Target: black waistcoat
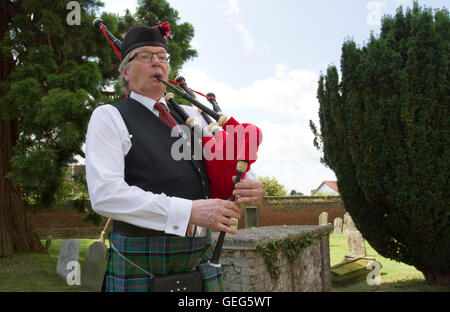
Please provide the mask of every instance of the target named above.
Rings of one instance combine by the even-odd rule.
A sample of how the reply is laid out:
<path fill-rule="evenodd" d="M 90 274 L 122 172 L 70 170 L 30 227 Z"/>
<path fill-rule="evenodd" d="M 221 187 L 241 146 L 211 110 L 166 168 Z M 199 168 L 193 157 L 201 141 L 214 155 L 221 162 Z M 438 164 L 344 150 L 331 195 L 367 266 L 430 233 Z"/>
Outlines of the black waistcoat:
<path fill-rule="evenodd" d="M 150 191 L 156 194 L 164 193 L 169 196 L 173 196 L 192 200 L 210 198 L 208 179 L 206 173 L 204 160 L 174 160 L 171 153 L 173 143 L 181 138 L 171 137 L 171 128 L 163 122 L 152 112 L 139 102 L 133 99 L 127 99 L 113 105 L 118 109 L 124 121 L 130 135 L 132 146 L 125 158 L 125 181 L 130 185 L 136 186 L 146 191 Z M 179 115 L 172 109 L 171 114 L 178 122 L 183 124 Z"/>

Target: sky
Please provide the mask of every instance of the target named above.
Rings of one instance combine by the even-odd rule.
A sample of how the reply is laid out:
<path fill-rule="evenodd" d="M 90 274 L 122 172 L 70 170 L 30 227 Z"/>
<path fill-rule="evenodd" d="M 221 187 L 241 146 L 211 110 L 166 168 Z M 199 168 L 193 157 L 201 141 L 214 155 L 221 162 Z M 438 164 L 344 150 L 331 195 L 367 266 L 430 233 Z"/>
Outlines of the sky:
<path fill-rule="evenodd" d="M 240 122 L 254 123 L 263 131 L 263 141 L 258 152 L 258 160 L 251 166 L 259 176 L 274 177 L 285 186 L 288 193 L 293 189 L 309 196 L 325 180 L 337 181 L 334 172 L 319 162 L 322 152 L 313 147 L 313 136 L 309 126 L 310 119 L 319 127 L 319 105 L 316 95 L 320 75 L 326 72 L 328 65 L 340 66 L 341 48 L 345 40 L 351 39 L 363 47 L 373 31 L 376 36 L 380 33 L 381 19 L 385 14 L 393 15 L 400 5 L 412 7 L 412 0 L 382 0 L 378 1 L 356 0 L 318 0 L 314 1 L 298 0 L 168 0 L 171 7 L 178 11 L 181 22 L 188 22 L 193 25 L 195 34 L 190 45 L 198 51 L 198 57 L 185 63 L 181 71 L 189 87 L 204 93 L 213 92 L 225 115 L 232 116 Z M 123 14 L 127 8 L 134 14 L 137 0 L 102 0 L 105 4 L 104 11 Z M 421 0 L 419 4 L 434 8 L 449 7 L 448 0 Z"/>

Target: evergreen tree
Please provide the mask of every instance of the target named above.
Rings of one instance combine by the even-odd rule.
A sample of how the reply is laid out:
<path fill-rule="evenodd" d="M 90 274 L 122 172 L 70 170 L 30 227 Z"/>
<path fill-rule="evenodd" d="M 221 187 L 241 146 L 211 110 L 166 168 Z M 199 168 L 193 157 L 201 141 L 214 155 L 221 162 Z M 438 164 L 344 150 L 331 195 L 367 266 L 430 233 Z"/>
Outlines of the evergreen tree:
<path fill-rule="evenodd" d="M 99 105 L 113 102 L 116 98 L 106 91 L 107 86 L 117 80 L 119 62 L 100 31 L 93 29 L 92 22 L 98 13 L 99 0 L 80 0 L 80 25 L 68 24 L 68 15 L 74 8 L 67 8 L 68 0 L 15 1 L 11 0 L 0 0 L 0 43 L 1 48 L 0 115 L 0 257 L 7 257 L 16 252 L 45 252 L 37 236 L 32 231 L 26 219 L 26 211 L 22 198 L 32 199 L 36 207 L 48 207 L 53 204 L 64 179 L 67 165 L 74 162 L 74 155 L 84 155 L 81 149 L 84 142 L 88 122 L 93 109 Z M 171 10 L 166 1 L 139 1 L 140 7 L 136 15 L 127 14 L 123 17 L 114 14 L 104 13 L 102 18 L 109 29 L 120 37 L 132 26 L 144 23 L 150 26 L 158 23 L 149 20 L 150 13 L 144 14 L 141 7 L 152 9 L 158 14 L 158 21 L 173 21 L 171 28 L 177 29 L 178 12 Z M 187 58 L 195 56 L 195 50 L 189 50 L 189 42 L 193 35 L 191 24 L 185 23 L 180 26 L 177 38 L 168 51 L 173 55 L 172 71 L 177 71 Z"/>
<path fill-rule="evenodd" d="M 394 17 L 388 16 L 383 19 L 381 33 L 378 38 L 372 35 L 367 45 L 359 49 L 351 39 L 343 44 L 341 64 L 342 79 L 340 83 L 337 70 L 334 66 L 329 67 L 326 75 L 320 78 L 317 96 L 320 103 L 320 118 L 321 134 L 316 133 L 316 137 L 323 142 L 324 162 L 337 174 L 340 196 L 358 228 L 371 245 L 383 256 L 412 265 L 422 272 L 428 282 L 450 284 L 450 191 L 449 179 L 450 161 L 450 116 L 449 112 L 450 94 L 450 25 L 449 12 L 445 9 L 435 11 L 434 16 L 431 9 L 420 7 L 416 1 L 413 7 L 403 12 L 401 6 Z"/>
<path fill-rule="evenodd" d="M 101 100 L 100 86 L 102 79 L 98 65 L 88 57 L 96 55 L 95 47 L 98 40 L 91 30 L 89 23 L 92 19 L 98 2 L 94 0 L 77 1 L 81 6 L 79 11 L 80 25 L 69 25 L 66 18 L 71 11 L 67 9 L 67 1 L 11 1 L 1 0 L 2 16 L 0 24 L 1 37 L 1 63 L 2 69 L 0 103 L 1 142 L 0 189 L 0 257 L 10 256 L 15 252 L 44 251 L 37 236 L 33 234 L 26 220 L 26 213 L 21 196 L 32 196 L 39 207 L 46 207 L 54 201 L 54 195 L 62 183 L 66 166 L 74 161 L 74 154 L 80 154 L 90 112 Z"/>

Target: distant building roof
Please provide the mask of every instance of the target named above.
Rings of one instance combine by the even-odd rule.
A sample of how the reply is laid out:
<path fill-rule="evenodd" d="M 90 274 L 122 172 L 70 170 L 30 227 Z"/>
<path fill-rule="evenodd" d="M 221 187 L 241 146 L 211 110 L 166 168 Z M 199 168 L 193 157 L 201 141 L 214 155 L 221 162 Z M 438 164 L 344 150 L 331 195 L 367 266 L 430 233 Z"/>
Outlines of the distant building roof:
<path fill-rule="evenodd" d="M 337 181 L 323 181 L 317 189 L 312 192 L 315 193 L 324 185 L 324 184 L 328 186 L 332 189 L 337 193 L 339 193 L 337 183 Z"/>
<path fill-rule="evenodd" d="M 331 188 L 337 192 L 339 192 L 338 190 L 337 181 L 325 181 L 321 184 L 326 184 L 331 187 Z"/>

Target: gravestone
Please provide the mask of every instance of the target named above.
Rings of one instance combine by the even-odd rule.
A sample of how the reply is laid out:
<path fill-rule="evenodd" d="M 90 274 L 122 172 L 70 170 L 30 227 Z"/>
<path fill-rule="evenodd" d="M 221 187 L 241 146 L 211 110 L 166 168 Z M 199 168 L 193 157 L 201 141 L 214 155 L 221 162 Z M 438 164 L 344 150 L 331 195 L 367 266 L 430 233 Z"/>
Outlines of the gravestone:
<path fill-rule="evenodd" d="M 346 234 L 347 234 L 354 231 L 358 231 L 351 217 L 348 212 L 344 214 L 343 227 L 343 233 Z"/>
<path fill-rule="evenodd" d="M 45 247 L 47 251 L 49 251 L 51 247 L 51 239 L 48 239 L 47 238 Z"/>
<path fill-rule="evenodd" d="M 87 253 L 85 257 L 84 265 L 83 269 L 81 273 L 81 285 L 85 287 L 94 291 L 100 291 L 103 281 L 106 268 L 106 262 L 105 258 L 107 249 L 106 245 L 100 241 L 96 241 L 90 245 Z"/>
<path fill-rule="evenodd" d="M 78 261 L 80 245 L 78 241 L 74 239 L 66 239 L 61 245 L 58 258 L 56 273 L 65 280 L 66 280 L 67 275 L 70 271 L 66 268 L 68 263 L 74 261 Z"/>
<path fill-rule="evenodd" d="M 333 234 L 342 234 L 343 230 L 342 232 L 343 223 L 343 219 L 339 217 L 338 217 L 334 219 L 334 229 Z"/>
<path fill-rule="evenodd" d="M 350 256 L 351 257 L 355 258 L 360 257 L 366 257 L 366 251 L 364 239 L 362 235 L 359 231 L 352 231 L 347 234 L 348 248 Z"/>
<path fill-rule="evenodd" d="M 326 212 L 322 212 L 319 216 L 319 225 L 327 225 L 328 223 L 328 213 Z"/>

